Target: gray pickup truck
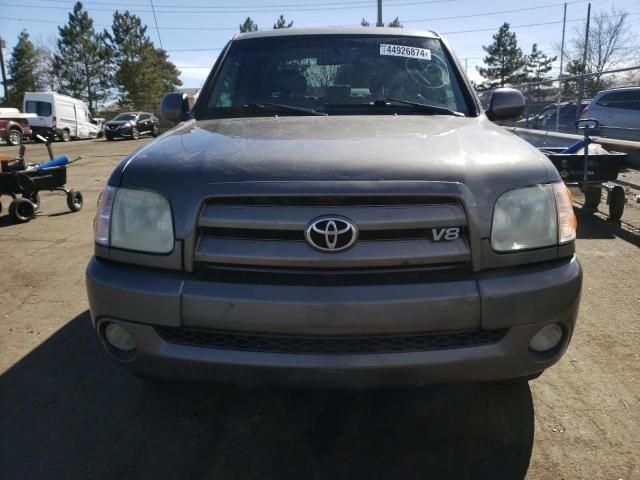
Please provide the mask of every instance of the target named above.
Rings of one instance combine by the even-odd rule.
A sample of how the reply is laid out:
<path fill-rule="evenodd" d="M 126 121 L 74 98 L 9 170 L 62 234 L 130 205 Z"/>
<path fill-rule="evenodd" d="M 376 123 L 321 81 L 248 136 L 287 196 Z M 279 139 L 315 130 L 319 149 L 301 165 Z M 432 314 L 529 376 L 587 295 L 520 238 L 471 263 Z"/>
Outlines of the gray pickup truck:
<path fill-rule="evenodd" d="M 560 358 L 573 335 L 583 278 L 574 250 L 576 223 L 570 195 L 552 164 L 538 150 L 490 121 L 519 116 L 525 103 L 516 89 L 496 89 L 485 112 L 446 41 L 436 33 L 384 28 L 341 28 L 337 29 L 288 29 L 236 35 L 223 49 L 192 109 L 182 94 L 168 94 L 162 101 L 161 112 L 178 125 L 125 158 L 112 174 L 99 200 L 95 224 L 95 253 L 85 273 L 91 314 L 99 340 L 111 358 L 142 376 L 312 386 L 400 386 L 455 381 L 484 381 L 534 378 Z"/>

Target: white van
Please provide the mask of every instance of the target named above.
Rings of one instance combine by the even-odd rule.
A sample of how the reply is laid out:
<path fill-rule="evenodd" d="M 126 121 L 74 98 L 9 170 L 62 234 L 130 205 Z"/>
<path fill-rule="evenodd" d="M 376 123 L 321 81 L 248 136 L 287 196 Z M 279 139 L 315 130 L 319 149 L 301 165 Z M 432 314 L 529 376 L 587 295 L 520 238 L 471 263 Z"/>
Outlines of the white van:
<path fill-rule="evenodd" d="M 97 138 L 100 129 L 92 119 L 87 105 L 82 101 L 68 96 L 50 92 L 26 92 L 24 98 L 24 112 L 36 114 L 36 118 L 29 119 L 33 136 L 42 135 L 51 138 L 56 136 L 63 141 L 68 141 L 72 139 Z"/>

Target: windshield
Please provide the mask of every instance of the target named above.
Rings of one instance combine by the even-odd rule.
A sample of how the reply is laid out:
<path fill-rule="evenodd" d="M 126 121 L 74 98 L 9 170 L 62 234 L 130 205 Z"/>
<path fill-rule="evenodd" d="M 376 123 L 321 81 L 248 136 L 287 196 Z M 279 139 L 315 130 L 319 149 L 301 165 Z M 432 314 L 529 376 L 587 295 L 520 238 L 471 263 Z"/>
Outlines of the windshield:
<path fill-rule="evenodd" d="M 122 113 L 118 115 L 112 120 L 117 121 L 125 121 L 134 120 L 136 117 L 136 115 L 131 113 Z"/>
<path fill-rule="evenodd" d="M 25 101 L 25 113 L 33 113 L 39 116 L 43 116 L 47 117 L 51 115 L 52 110 L 51 107 L 51 103 L 42 101 Z"/>
<path fill-rule="evenodd" d="M 293 110 L 282 106 L 311 110 L 328 114 L 365 114 L 378 113 L 443 114 L 445 109 L 468 115 L 469 109 L 456 71 L 438 39 L 416 37 L 365 35 L 317 35 L 262 38 L 236 41 L 231 46 L 206 104 L 206 113 L 209 117 L 232 116 L 285 115 L 300 114 L 301 110 Z M 430 111 L 401 102 L 410 102 L 439 107 L 438 111 Z"/>

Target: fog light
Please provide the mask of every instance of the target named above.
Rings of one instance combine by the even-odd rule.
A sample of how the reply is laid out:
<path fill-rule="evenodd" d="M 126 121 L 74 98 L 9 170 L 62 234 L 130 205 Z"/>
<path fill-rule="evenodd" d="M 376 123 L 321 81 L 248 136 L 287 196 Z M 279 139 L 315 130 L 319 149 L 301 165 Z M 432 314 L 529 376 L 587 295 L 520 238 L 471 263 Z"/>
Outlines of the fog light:
<path fill-rule="evenodd" d="M 110 345 L 119 350 L 126 352 L 130 352 L 136 348 L 136 344 L 132 335 L 121 326 L 115 323 L 108 323 L 104 330 L 104 334 L 106 339 Z"/>
<path fill-rule="evenodd" d="M 551 324 L 542 328 L 534 335 L 529 344 L 530 349 L 536 352 L 544 352 L 552 349 L 560 343 L 563 335 L 563 331 L 560 325 L 556 324 Z"/>

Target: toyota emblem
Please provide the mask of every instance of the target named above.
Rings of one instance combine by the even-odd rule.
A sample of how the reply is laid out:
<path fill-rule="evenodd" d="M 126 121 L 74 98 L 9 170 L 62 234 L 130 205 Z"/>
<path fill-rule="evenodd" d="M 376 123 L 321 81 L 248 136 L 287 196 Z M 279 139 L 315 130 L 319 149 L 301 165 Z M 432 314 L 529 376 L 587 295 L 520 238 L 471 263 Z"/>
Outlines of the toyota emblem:
<path fill-rule="evenodd" d="M 342 251 L 353 245 L 357 239 L 358 234 L 356 226 L 349 220 L 345 218 L 329 216 L 324 216 L 311 221 L 305 231 L 305 238 L 311 246 L 321 251 L 334 252 Z"/>

